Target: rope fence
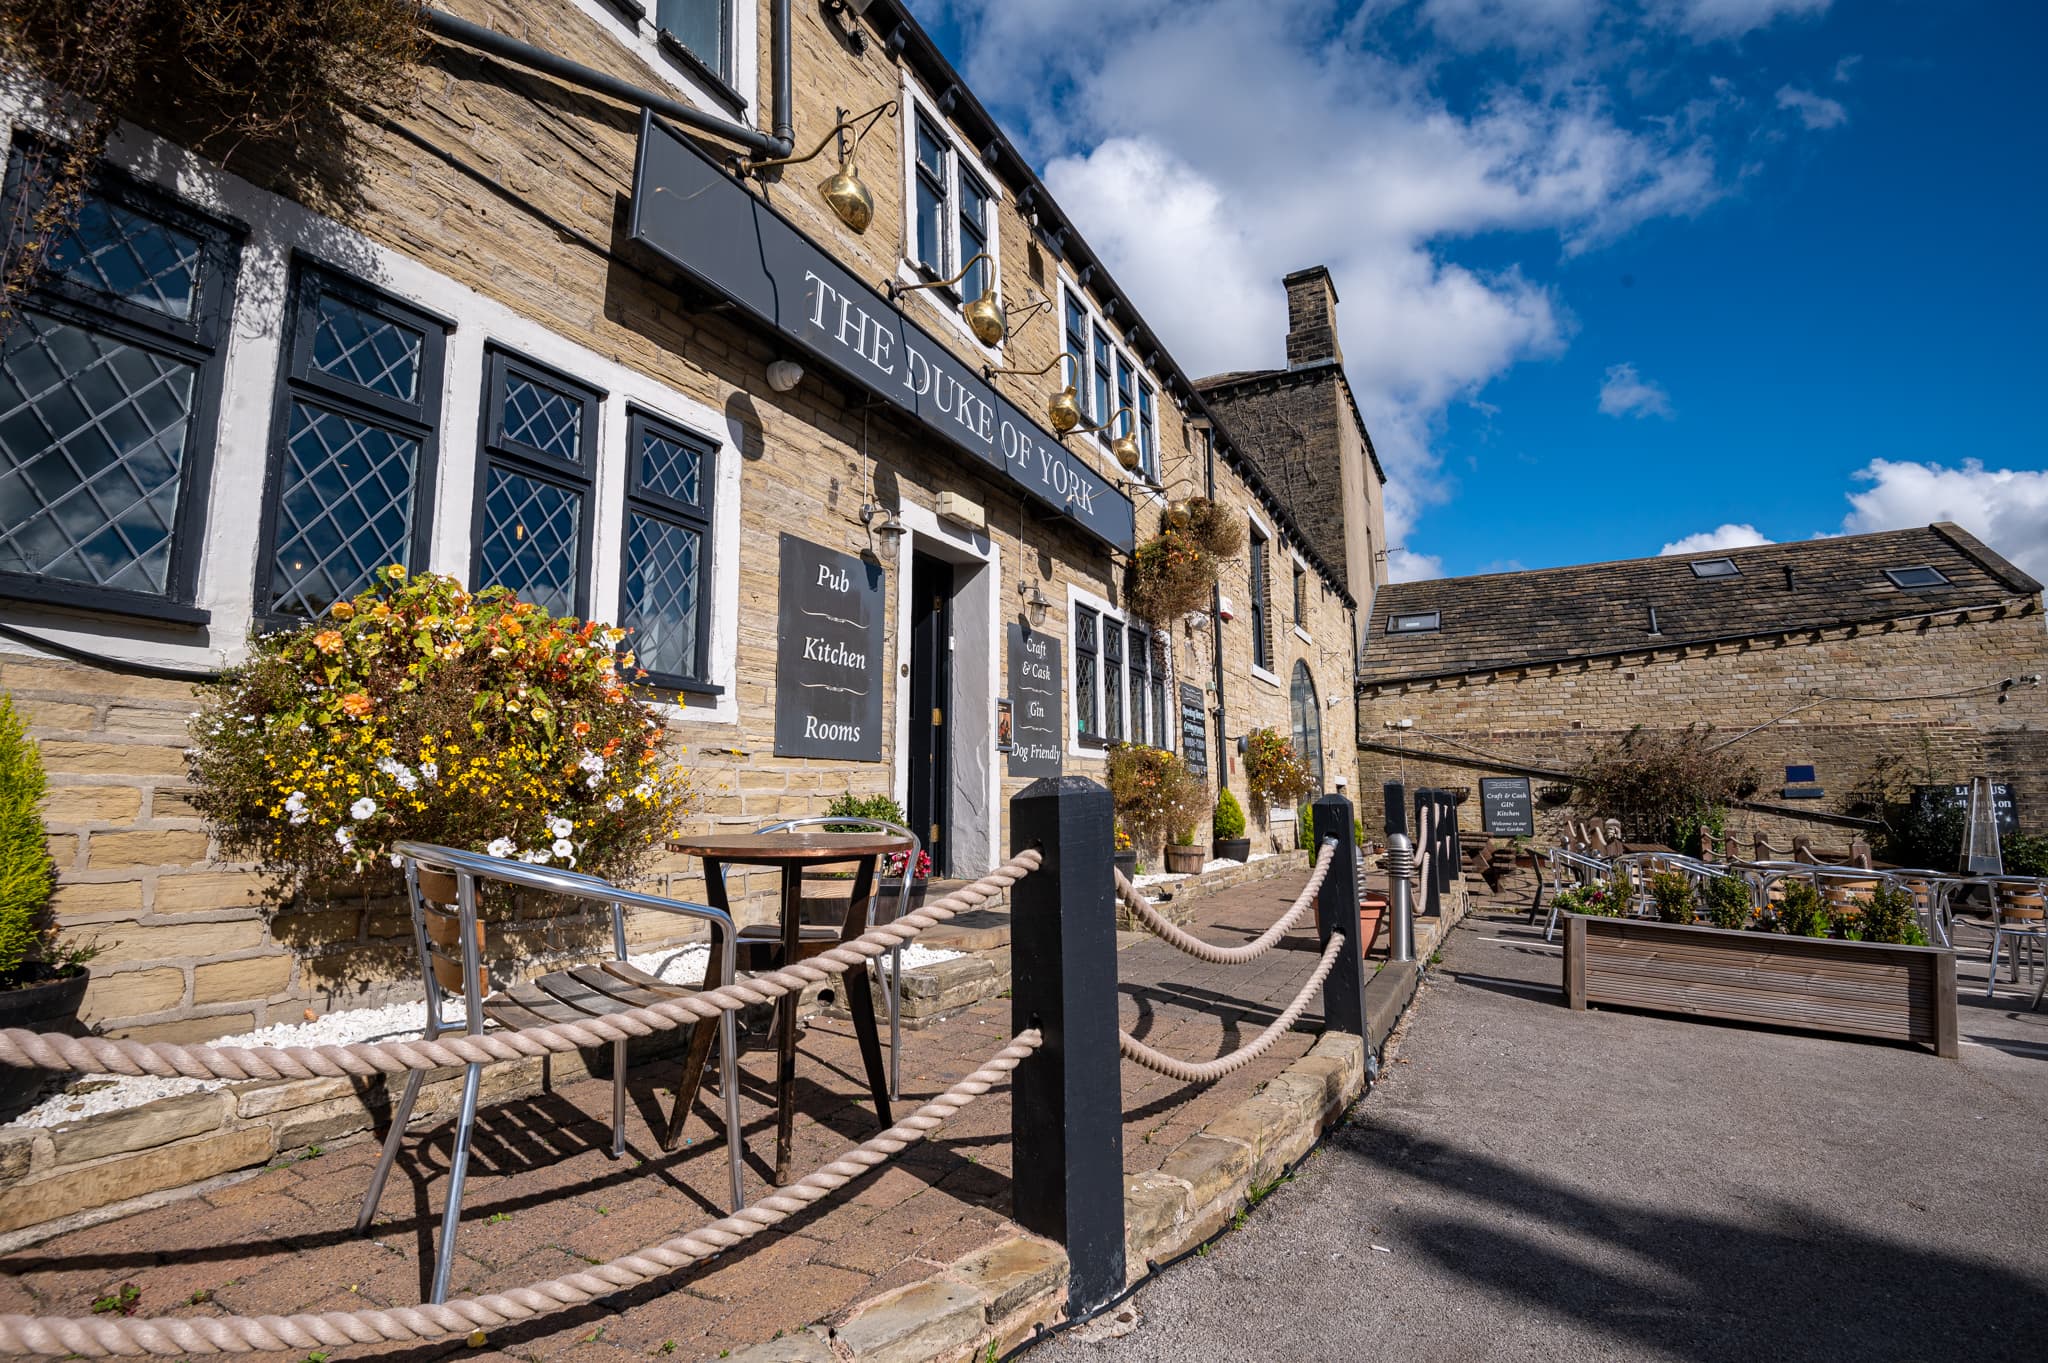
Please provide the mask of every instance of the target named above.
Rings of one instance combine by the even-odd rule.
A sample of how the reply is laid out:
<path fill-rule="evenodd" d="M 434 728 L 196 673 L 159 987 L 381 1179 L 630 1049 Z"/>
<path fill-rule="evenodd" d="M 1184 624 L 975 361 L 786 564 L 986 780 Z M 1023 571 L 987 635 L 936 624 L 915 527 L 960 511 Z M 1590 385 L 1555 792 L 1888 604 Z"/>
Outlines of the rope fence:
<path fill-rule="evenodd" d="M 1287 911 L 1256 939 L 1238 946 L 1222 947 L 1200 939 L 1171 923 L 1120 871 L 1116 873 L 1116 887 L 1121 903 L 1151 931 L 1172 946 L 1196 958 L 1214 964 L 1241 964 L 1257 959 L 1269 951 L 1313 909 L 1335 855 L 1335 840 L 1325 840 L 1304 889 Z"/>
<path fill-rule="evenodd" d="M 1258 1059 L 1293 1027 L 1338 962 L 1347 938 L 1338 932 L 1331 937 L 1317 965 L 1300 992 L 1272 1023 L 1250 1042 L 1228 1054 L 1206 1062 L 1188 1062 L 1150 1047 L 1123 1031 L 1119 1032 L 1119 1048 L 1126 1058 L 1166 1076 L 1187 1083 L 1211 1083 Z"/>
<path fill-rule="evenodd" d="M 478 1333 L 578 1306 L 676 1271 L 731 1248 L 775 1226 L 928 1135 L 991 1088 L 1043 1043 L 1036 1029 L 1021 1032 L 979 1068 L 898 1123 L 797 1182 L 769 1194 L 735 1214 L 688 1233 L 579 1272 L 502 1293 L 403 1308 L 255 1317 L 58 1318 L 0 1315 L 0 1354 L 102 1357 L 113 1355 L 179 1355 L 316 1349 L 354 1344 L 421 1341 L 454 1334 L 469 1334 L 472 1345 L 485 1343 Z"/>
<path fill-rule="evenodd" d="M 689 996 L 588 1019 L 499 1032 L 406 1041 L 366 1042 L 311 1047 L 249 1048 L 184 1045 L 41 1033 L 12 1028 L 0 1030 L 0 1065 L 85 1073 L 237 1080 L 388 1075 L 476 1063 L 489 1064 L 578 1050 L 688 1025 L 801 990 L 878 957 L 918 936 L 923 930 L 993 900 L 1043 864 L 1040 851 L 1028 848 L 979 880 L 809 959 Z"/>

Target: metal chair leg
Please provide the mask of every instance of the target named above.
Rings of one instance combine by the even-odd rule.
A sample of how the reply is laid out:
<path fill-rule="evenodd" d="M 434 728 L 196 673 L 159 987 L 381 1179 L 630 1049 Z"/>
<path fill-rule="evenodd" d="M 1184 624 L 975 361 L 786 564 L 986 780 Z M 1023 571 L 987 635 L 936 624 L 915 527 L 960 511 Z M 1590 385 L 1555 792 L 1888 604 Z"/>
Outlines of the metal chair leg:
<path fill-rule="evenodd" d="M 356 1225 L 357 1234 L 366 1233 L 370 1227 L 404 1137 L 404 1133 L 424 1077 L 424 1071 L 415 1070 L 409 1072 L 399 1101 L 392 1113 L 391 1126 L 365 1195 Z"/>
<path fill-rule="evenodd" d="M 718 1044 L 720 1052 L 719 1087 L 724 1101 L 732 1211 L 736 1213 L 744 1207 L 743 1170 L 743 1135 L 739 1105 L 739 1085 L 737 1075 L 737 1035 L 734 1010 L 722 1011 L 719 1024 Z"/>
<path fill-rule="evenodd" d="M 2002 926 L 1994 925 L 1985 995 L 1987 999 L 1993 997 L 1998 966 L 1999 954 L 2003 932 Z"/>
<path fill-rule="evenodd" d="M 900 945 L 891 950 L 887 994 L 890 1023 L 890 1096 L 892 1102 L 901 1102 L 901 1034 L 900 1013 L 901 991 L 901 949 Z"/>
<path fill-rule="evenodd" d="M 478 1098 L 482 1064 L 469 1064 L 467 1068 L 451 1160 L 449 1187 L 429 1302 L 438 1305 L 447 1299 Z"/>
<path fill-rule="evenodd" d="M 624 1155 L 625 1142 L 627 1043 L 623 1038 L 613 1042 L 613 1063 L 614 1073 L 613 1096 L 613 1139 L 609 1156 L 616 1161 Z"/>

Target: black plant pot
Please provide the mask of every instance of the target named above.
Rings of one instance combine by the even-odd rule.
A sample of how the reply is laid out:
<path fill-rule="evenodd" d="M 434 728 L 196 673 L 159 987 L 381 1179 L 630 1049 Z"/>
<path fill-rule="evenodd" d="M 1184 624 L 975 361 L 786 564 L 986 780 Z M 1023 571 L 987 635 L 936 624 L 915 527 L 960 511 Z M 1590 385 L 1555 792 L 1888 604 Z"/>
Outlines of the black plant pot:
<path fill-rule="evenodd" d="M 1251 840 L 1248 836 L 1238 838 L 1217 838 L 1213 840 L 1213 851 L 1216 858 L 1248 862 L 1250 855 Z"/>
<path fill-rule="evenodd" d="M 76 1018 L 90 978 L 87 972 L 79 968 L 75 973 L 46 978 L 0 990 L 0 1028 L 18 1028 L 34 1032 L 58 1032 L 73 1036 L 83 1033 Z M 0 1122 L 6 1121 L 33 1104 L 49 1075 L 41 1069 L 0 1066 Z"/>
<path fill-rule="evenodd" d="M 1129 851 L 1117 852 L 1113 854 L 1114 868 L 1128 879 L 1134 879 L 1136 874 L 1137 854 L 1134 849 Z"/>

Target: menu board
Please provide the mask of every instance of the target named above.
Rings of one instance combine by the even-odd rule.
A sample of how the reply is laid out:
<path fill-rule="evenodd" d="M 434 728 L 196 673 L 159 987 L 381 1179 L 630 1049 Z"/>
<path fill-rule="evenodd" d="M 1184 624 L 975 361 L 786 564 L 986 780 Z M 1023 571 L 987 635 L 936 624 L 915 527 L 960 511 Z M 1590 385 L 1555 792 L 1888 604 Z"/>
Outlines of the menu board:
<path fill-rule="evenodd" d="M 1008 685 L 1013 708 L 1007 770 L 1011 777 L 1056 776 L 1062 774 L 1064 743 L 1060 641 L 1018 622 L 1008 624 Z"/>
<path fill-rule="evenodd" d="M 1208 752 L 1204 692 L 1198 685 L 1183 683 L 1179 688 L 1182 756 L 1189 768 L 1198 773 L 1206 773 L 1208 766 Z"/>
<path fill-rule="evenodd" d="M 1480 779 L 1481 808 L 1484 833 L 1499 836 L 1534 836 L 1535 830 L 1530 780 L 1525 777 L 1489 777 Z"/>
<path fill-rule="evenodd" d="M 782 533 L 781 537 L 774 750 L 777 755 L 880 761 L 882 747 L 883 595 L 881 566 Z"/>
<path fill-rule="evenodd" d="M 1923 815 L 1931 815 L 1938 807 L 1949 806 L 1966 813 L 1969 802 L 1969 783 L 1958 783 L 1951 785 L 1923 785 L 1914 787 L 1913 802 Z M 2013 836 L 2020 831 L 2016 802 L 2011 783 L 1993 782 L 1991 786 L 1993 804 L 1997 826 L 2001 839 Z"/>

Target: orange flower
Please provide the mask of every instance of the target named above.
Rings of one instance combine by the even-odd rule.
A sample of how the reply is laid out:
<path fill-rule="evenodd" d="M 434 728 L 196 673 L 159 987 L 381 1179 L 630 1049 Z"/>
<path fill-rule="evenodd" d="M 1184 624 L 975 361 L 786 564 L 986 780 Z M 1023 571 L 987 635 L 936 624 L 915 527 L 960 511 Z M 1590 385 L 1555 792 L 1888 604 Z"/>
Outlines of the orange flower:
<path fill-rule="evenodd" d="M 337 631 L 329 629 L 320 631 L 313 636 L 313 642 L 320 651 L 330 655 L 340 651 L 343 644 L 343 636 Z"/>
<path fill-rule="evenodd" d="M 356 611 L 353 604 L 347 601 L 336 601 L 331 608 L 331 613 L 336 619 L 345 621 L 351 619 Z"/>
<path fill-rule="evenodd" d="M 572 727 L 572 733 L 579 738 L 587 736 L 590 731 L 590 725 L 585 721 L 577 721 Z"/>
<path fill-rule="evenodd" d="M 367 716 L 374 707 L 374 701 L 364 692 L 354 692 L 342 697 L 339 702 L 341 709 L 351 716 L 359 719 Z"/>
<path fill-rule="evenodd" d="M 524 627 L 517 619 L 507 618 L 502 623 L 502 628 L 507 635 L 516 637 L 524 633 Z"/>

